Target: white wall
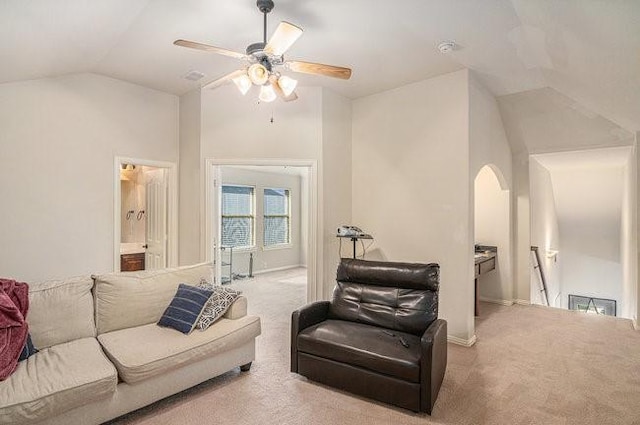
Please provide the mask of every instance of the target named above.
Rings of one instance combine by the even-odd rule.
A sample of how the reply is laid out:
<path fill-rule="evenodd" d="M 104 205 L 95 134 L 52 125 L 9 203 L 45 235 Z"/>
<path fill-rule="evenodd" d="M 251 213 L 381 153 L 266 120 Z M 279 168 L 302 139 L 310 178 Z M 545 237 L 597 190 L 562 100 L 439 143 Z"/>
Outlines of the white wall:
<path fill-rule="evenodd" d="M 369 232 L 375 237 L 375 249 L 369 258 L 394 261 L 435 262 L 441 265 L 440 316 L 448 321 L 448 334 L 468 342 L 474 335 L 473 312 L 473 279 L 470 213 L 469 134 L 469 105 L 468 72 L 463 70 L 358 99 L 353 102 L 352 158 L 353 178 L 353 222 Z"/>
<path fill-rule="evenodd" d="M 201 171 L 201 148 L 200 144 L 201 132 L 201 96 L 199 88 L 180 97 L 179 132 L 179 155 L 180 159 L 179 176 L 179 263 L 183 265 L 194 264 L 204 260 L 200 255 L 201 211 L 202 206 L 200 201 Z"/>
<path fill-rule="evenodd" d="M 498 104 L 495 98 L 477 79 L 472 72 L 469 72 L 469 136 L 471 176 L 473 180 L 483 166 L 490 164 L 499 171 L 498 176 L 502 189 L 508 190 L 512 189 L 512 155 L 511 148 L 506 136 Z"/>
<path fill-rule="evenodd" d="M 295 102 L 285 103 L 278 101 L 268 104 L 257 104 L 254 99 L 255 93 L 250 91 L 245 98 L 232 86 L 224 86 L 214 90 L 202 90 L 200 105 L 200 163 L 207 159 L 227 160 L 270 159 L 299 159 L 317 161 L 317 198 L 309 201 L 316 206 L 342 204 L 350 198 L 351 182 L 351 162 L 344 159 L 344 151 L 350 151 L 350 126 L 345 124 L 350 118 L 333 116 L 335 110 L 339 114 L 347 114 L 350 101 L 318 87 L 301 87 L 297 89 L 299 98 Z M 324 208 L 319 211 L 310 211 L 309 216 L 317 216 L 317 240 L 315 256 L 318 267 L 315 277 L 317 285 L 316 293 L 309 296 L 315 299 L 329 296 L 335 282 L 335 270 L 325 279 L 323 275 L 324 242 L 334 235 L 335 230 L 324 226 L 325 215 L 334 213 Z M 181 250 L 199 250 L 202 256 L 203 231 L 198 236 L 181 246 Z M 193 198 L 181 206 L 186 209 L 199 208 Z M 338 211 L 337 218 L 328 217 L 328 222 L 351 218 Z M 203 180 L 199 187 L 201 200 L 205 197 Z M 342 149 L 335 149 L 329 145 L 324 151 L 325 144 L 340 144 Z M 204 179 L 205 172 L 200 164 L 200 175 Z M 324 184 L 331 188 L 331 192 L 325 193 Z"/>
<path fill-rule="evenodd" d="M 480 242 L 476 236 L 496 241 L 487 245 L 498 245 L 497 273 L 481 277 L 479 294 L 488 299 L 511 302 L 514 297 L 513 256 L 514 237 L 513 210 L 511 191 L 513 187 L 512 166 L 512 152 L 503 125 L 498 104 L 495 98 L 476 78 L 470 71 L 469 82 L 469 117 L 470 183 L 472 188 L 476 177 L 486 166 L 490 166 L 500 185 L 500 192 L 496 192 L 486 185 L 480 186 L 488 191 L 486 200 L 474 201 L 474 197 L 486 195 L 482 192 L 472 191 L 470 205 L 481 205 L 481 209 L 493 209 L 487 202 L 493 202 L 499 205 L 493 212 L 501 218 L 493 222 L 497 225 L 493 236 L 487 228 L 470 232 L 471 239 L 468 247 Z M 480 222 L 486 225 L 492 218 L 486 215 Z M 473 219 L 470 226 L 474 225 Z"/>
<path fill-rule="evenodd" d="M 68 76 L 0 85 L 0 182 L 0 198 L 3 202 L 0 224 L 0 269 L 3 275 L 27 281 L 66 277 L 80 274 L 113 271 L 114 233 L 114 157 L 118 156 L 178 162 L 178 100 L 175 96 L 94 74 L 79 74 Z"/>
<path fill-rule="evenodd" d="M 249 271 L 249 253 L 253 253 L 253 274 L 276 269 L 299 266 L 300 262 L 301 237 L 300 233 L 301 219 L 301 177 L 296 175 L 280 174 L 243 169 L 229 166 L 222 166 L 220 175 L 223 184 L 234 184 L 245 185 L 254 187 L 255 192 L 255 219 L 254 223 L 255 241 L 255 248 L 248 250 L 234 250 L 233 257 L 233 272 L 246 275 Z M 285 247 L 263 248 L 263 194 L 265 188 L 281 188 L 290 190 L 290 233 L 291 243 Z M 228 268 L 224 268 L 223 274 L 228 276 Z"/>
<path fill-rule="evenodd" d="M 529 161 L 531 224 L 531 246 L 537 246 L 539 250 L 540 261 L 546 280 L 550 306 L 561 307 L 560 270 L 565 253 L 561 251 L 558 256 L 551 258 L 546 255 L 548 250 L 560 251 L 560 234 L 556 209 L 556 202 L 550 172 L 532 157 Z M 540 291 L 542 286 L 538 272 L 533 269 L 533 252 L 529 252 L 530 284 L 531 303 L 546 305 L 544 298 Z"/>
<path fill-rule="evenodd" d="M 633 210 L 634 216 L 632 219 L 635 224 L 635 236 L 637 239 L 635 263 L 636 295 L 637 298 L 635 312 L 636 314 L 634 324 L 636 330 L 640 330 L 640 279 L 638 279 L 640 272 L 638 265 L 640 261 L 640 239 L 637 234 L 638 228 L 638 219 L 640 215 L 640 186 L 637 179 L 640 167 L 640 153 L 638 153 L 640 141 L 640 131 L 638 131 L 635 136 L 634 153 L 634 164 L 632 167 L 633 189 L 635 196 L 634 208 Z"/>
<path fill-rule="evenodd" d="M 621 243 L 621 223 L 623 188 L 623 170 L 621 166 L 603 167 L 584 166 L 564 169 L 551 169 L 550 173 L 554 190 L 560 235 L 561 277 L 561 307 L 568 308 L 568 294 L 583 295 L 617 300 L 618 316 L 622 310 L 622 268 L 620 251 Z"/>
<path fill-rule="evenodd" d="M 619 311 L 621 316 L 637 321 L 637 265 L 636 261 L 637 253 L 637 222 L 636 197 L 635 186 L 637 177 L 636 162 L 637 149 L 634 147 L 631 151 L 628 159 L 623 168 L 623 178 L 620 238 L 620 253 L 622 269 L 622 297 L 623 303 Z"/>
<path fill-rule="evenodd" d="M 515 281 L 514 292 L 514 300 L 518 303 L 527 305 L 531 302 L 531 216 L 530 193 L 529 164 L 529 158 L 527 152 L 522 152 L 513 156 L 513 161 L 514 183 L 514 200 L 515 204 L 514 209 L 515 214 L 514 219 L 514 244 L 515 248 L 514 257 L 514 277 Z"/>
<path fill-rule="evenodd" d="M 512 299 L 513 282 L 509 263 L 511 242 L 510 211 L 510 192 L 502 189 L 495 174 L 488 165 L 481 169 L 476 178 L 474 187 L 475 201 L 474 215 L 475 219 L 475 241 L 479 245 L 497 246 L 496 271 L 479 276 L 479 295 L 481 299 L 492 301 L 505 301 L 510 303 Z"/>
<path fill-rule="evenodd" d="M 335 284 L 337 266 L 340 260 L 340 255 L 338 251 L 338 239 L 335 235 L 337 228 L 341 225 L 351 223 L 352 215 L 352 187 L 351 183 L 352 165 L 352 109 L 350 100 L 324 89 L 322 108 L 322 168 L 323 191 L 323 225 L 325 230 L 323 236 L 323 254 L 325 285 L 325 294 L 330 294 Z"/>

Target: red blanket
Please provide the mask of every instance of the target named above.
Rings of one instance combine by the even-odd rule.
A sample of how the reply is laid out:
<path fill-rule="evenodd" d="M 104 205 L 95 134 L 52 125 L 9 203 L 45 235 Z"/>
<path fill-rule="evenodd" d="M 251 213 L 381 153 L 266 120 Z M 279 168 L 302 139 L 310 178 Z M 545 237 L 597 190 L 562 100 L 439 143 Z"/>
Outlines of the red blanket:
<path fill-rule="evenodd" d="M 25 319 L 27 314 L 29 304 L 27 284 L 6 279 L 0 279 L 0 381 L 5 380 L 16 369 L 18 360 L 27 338 L 28 330 L 28 326 Z"/>

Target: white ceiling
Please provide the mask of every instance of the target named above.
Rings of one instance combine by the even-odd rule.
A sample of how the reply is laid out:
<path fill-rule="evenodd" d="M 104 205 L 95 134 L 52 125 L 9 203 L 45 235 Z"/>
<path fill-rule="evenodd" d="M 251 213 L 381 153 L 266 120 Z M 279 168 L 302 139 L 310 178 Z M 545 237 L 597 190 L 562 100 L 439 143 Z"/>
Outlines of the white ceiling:
<path fill-rule="evenodd" d="M 578 169 L 615 168 L 622 169 L 628 162 L 632 153 L 631 147 L 618 147 L 614 148 L 592 149 L 580 151 L 564 152 L 534 155 L 532 157 L 551 172 L 560 171 L 570 171 Z"/>
<path fill-rule="evenodd" d="M 562 236 L 563 226 L 583 226 L 591 231 L 597 228 L 619 231 L 624 193 L 623 172 L 632 152 L 630 147 L 602 149 L 537 155 L 531 157 L 549 170 L 554 194 L 556 211 Z"/>
<path fill-rule="evenodd" d="M 270 33 L 278 22 L 285 19 L 304 28 L 305 33 L 288 53 L 287 57 L 353 67 L 354 74 L 350 82 L 308 75 L 301 78 L 302 84 L 326 86 L 352 99 L 466 67 L 472 69 L 497 97 L 547 87 L 575 100 L 590 110 L 629 130 L 640 129 L 640 0 L 603 1 L 599 0 L 412 0 L 377 2 L 369 0 L 275 0 L 276 6 L 270 17 Z M 250 43 L 260 41 L 262 20 L 253 0 L 1 0 L 0 5 L 0 64 L 0 83 L 80 72 L 95 72 L 175 94 L 183 94 L 199 85 L 180 77 L 190 70 L 199 70 L 211 79 L 236 69 L 240 64 L 234 59 L 172 46 L 173 39 L 184 38 L 241 51 Z M 436 45 L 443 39 L 455 40 L 461 48 L 446 56 L 437 52 Z"/>
<path fill-rule="evenodd" d="M 575 101 L 550 88 L 543 88 L 499 97 L 498 102 L 505 130 L 514 153 L 526 152 L 531 154 L 617 146 L 633 144 L 634 135 L 617 124 L 592 111 Z"/>

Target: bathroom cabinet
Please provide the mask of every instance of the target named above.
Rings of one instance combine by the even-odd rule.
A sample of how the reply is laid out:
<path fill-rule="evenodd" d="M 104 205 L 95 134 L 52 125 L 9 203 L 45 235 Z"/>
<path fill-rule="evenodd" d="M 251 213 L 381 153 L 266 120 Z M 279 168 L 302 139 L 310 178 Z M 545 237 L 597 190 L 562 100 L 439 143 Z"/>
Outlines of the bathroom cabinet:
<path fill-rule="evenodd" d="M 131 254 L 121 254 L 121 263 L 120 267 L 121 271 L 132 271 L 145 270 L 145 253 L 135 253 Z"/>

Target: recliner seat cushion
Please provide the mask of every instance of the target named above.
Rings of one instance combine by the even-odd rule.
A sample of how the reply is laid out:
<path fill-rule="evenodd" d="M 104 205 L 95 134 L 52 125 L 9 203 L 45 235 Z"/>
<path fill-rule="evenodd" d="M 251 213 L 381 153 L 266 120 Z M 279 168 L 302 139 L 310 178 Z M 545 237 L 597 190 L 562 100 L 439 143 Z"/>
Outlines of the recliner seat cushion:
<path fill-rule="evenodd" d="M 165 328 L 152 324 L 115 331 L 99 335 L 98 338 L 108 356 L 115 365 L 122 380 L 128 383 L 132 384 L 197 361 L 209 356 L 240 346 L 258 336 L 261 331 L 259 316 L 246 316 L 241 318 L 233 320 L 222 318 L 205 331 L 197 330 L 188 335 L 183 334 L 173 329 Z"/>
<path fill-rule="evenodd" d="M 43 420 L 97 400 L 111 396 L 116 391 L 117 373 L 113 365 L 109 362 L 95 338 L 83 338 L 44 349 L 19 364 L 17 369 L 6 381 L 0 382 L 0 424 L 25 424 Z"/>
<path fill-rule="evenodd" d="M 370 325 L 339 320 L 327 320 L 301 331 L 297 340 L 297 347 L 298 351 L 364 368 L 379 373 L 416 383 L 420 383 L 420 338 L 411 334 L 386 329 Z M 401 345 L 400 336 L 407 342 L 408 347 Z"/>

